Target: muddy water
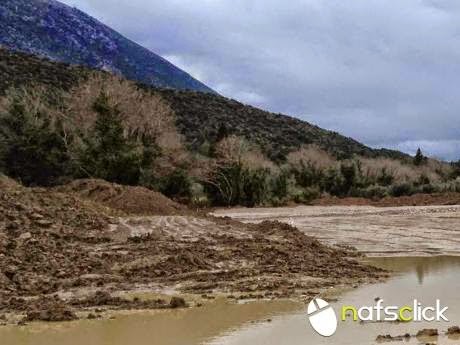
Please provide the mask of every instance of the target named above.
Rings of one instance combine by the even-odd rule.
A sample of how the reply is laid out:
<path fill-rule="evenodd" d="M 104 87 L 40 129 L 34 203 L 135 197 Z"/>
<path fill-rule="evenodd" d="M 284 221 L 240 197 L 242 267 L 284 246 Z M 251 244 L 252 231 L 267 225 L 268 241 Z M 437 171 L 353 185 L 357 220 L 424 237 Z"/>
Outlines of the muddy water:
<path fill-rule="evenodd" d="M 255 322 L 268 323 L 267 319 L 275 315 L 289 315 L 303 310 L 303 304 L 291 301 L 256 302 L 241 304 L 233 304 L 222 298 L 202 307 L 182 310 L 155 311 L 149 312 L 135 312 L 123 314 L 117 314 L 114 319 L 104 320 L 85 320 L 67 323 L 53 324 L 37 323 L 23 327 L 12 326 L 0 327 L 0 345 L 6 345 L 167 345 L 185 345 L 202 344 L 213 338 L 231 330 L 240 329 Z"/>
<path fill-rule="evenodd" d="M 375 339 L 378 334 L 401 335 L 407 333 L 414 334 L 419 330 L 425 328 L 438 328 L 441 332 L 453 325 L 460 325 L 460 257 L 440 257 L 402 258 L 371 258 L 372 263 L 381 267 L 399 271 L 396 275 L 385 283 L 366 286 L 342 293 L 338 302 L 332 303 L 337 312 L 342 305 L 372 306 L 376 297 L 384 298 L 384 305 L 408 305 L 416 298 L 426 305 L 434 304 L 437 298 L 450 309 L 446 313 L 450 323 L 371 323 L 339 322 L 338 332 L 332 338 L 323 338 L 314 333 L 306 319 L 305 308 L 302 304 L 286 301 L 258 302 L 236 305 L 220 299 L 201 308 L 172 311 L 147 312 L 118 315 L 114 320 L 92 321 L 81 321 L 64 324 L 35 324 L 24 327 L 0 327 L 0 344 L 13 345 L 119 345 L 123 344 L 144 345 L 270 345 L 287 344 L 291 345 L 318 344 L 376 344 Z M 437 341 L 437 344 L 458 344 L 460 339 L 441 336 L 436 339 L 419 339 L 413 338 L 406 344 L 418 344 Z"/>
<path fill-rule="evenodd" d="M 420 323 L 377 323 L 339 322 L 338 332 L 332 338 L 322 338 L 311 329 L 306 319 L 305 312 L 275 318 L 271 324 L 262 324 L 254 326 L 248 326 L 209 342 L 209 344 L 229 345 L 286 344 L 292 345 L 311 344 L 354 344 L 376 344 L 376 336 L 380 334 L 402 335 L 406 333 L 415 334 L 423 328 L 437 328 L 441 333 L 451 326 L 460 324 L 460 257 L 450 257 L 396 258 L 371 258 L 372 263 L 384 268 L 398 270 L 398 274 L 385 283 L 367 286 L 344 293 L 337 302 L 332 304 L 338 315 L 342 305 L 353 305 L 357 307 L 366 305 L 373 306 L 377 297 L 383 298 L 385 305 L 394 305 L 401 306 L 412 304 L 415 297 L 425 305 L 435 304 L 436 297 L 440 299 L 442 304 L 449 307 L 446 316 L 450 319 L 449 323 L 424 322 Z M 436 338 L 413 338 L 409 341 L 403 343 L 410 344 L 434 343 L 439 344 L 458 344 L 460 338 L 451 338 L 443 335 Z"/>

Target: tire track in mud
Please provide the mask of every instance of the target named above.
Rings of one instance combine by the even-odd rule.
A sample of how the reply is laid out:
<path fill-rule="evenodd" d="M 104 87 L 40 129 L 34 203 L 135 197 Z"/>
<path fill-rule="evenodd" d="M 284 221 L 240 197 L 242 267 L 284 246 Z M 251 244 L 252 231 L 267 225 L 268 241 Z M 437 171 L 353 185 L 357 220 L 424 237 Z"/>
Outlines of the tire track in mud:
<path fill-rule="evenodd" d="M 223 234 L 230 235 L 236 238 L 248 238 L 248 233 L 231 226 L 227 226 L 219 224 L 205 218 L 200 218 L 192 216 L 147 216 L 145 217 L 125 217 L 119 218 L 119 223 L 111 227 L 111 231 L 118 234 L 124 232 L 128 237 L 148 235 L 149 234 L 157 234 L 163 236 L 169 236 L 179 240 L 185 240 L 189 241 L 198 240 L 205 237 L 209 237 L 210 234 L 214 235 Z"/>

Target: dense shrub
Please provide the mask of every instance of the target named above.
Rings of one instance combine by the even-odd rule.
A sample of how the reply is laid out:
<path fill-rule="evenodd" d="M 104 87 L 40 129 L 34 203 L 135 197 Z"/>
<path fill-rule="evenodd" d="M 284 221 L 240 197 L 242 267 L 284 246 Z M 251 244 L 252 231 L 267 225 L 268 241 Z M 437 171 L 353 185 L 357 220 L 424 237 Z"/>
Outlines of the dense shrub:
<path fill-rule="evenodd" d="M 366 188 L 362 189 L 359 190 L 355 196 L 359 197 L 363 197 L 371 199 L 376 199 L 378 200 L 383 198 L 389 195 L 389 188 L 387 187 L 382 186 L 378 185 L 371 185 Z"/>
<path fill-rule="evenodd" d="M 310 162 L 306 163 L 302 161 L 299 163 L 299 167 L 293 169 L 294 176 L 298 185 L 305 188 L 314 186 L 319 185 L 323 177 L 323 171 L 319 168 L 317 168 L 314 164 Z"/>
<path fill-rule="evenodd" d="M 268 201 L 270 194 L 269 170 L 265 169 L 250 169 L 243 166 L 243 164 L 234 162 L 235 163 L 221 165 L 215 169 L 207 180 L 205 189 L 209 196 L 213 204 L 230 206 L 235 205 L 242 205 L 251 207 L 262 204 Z"/>
<path fill-rule="evenodd" d="M 460 163 L 448 164 L 424 157 L 420 150 L 413 160 L 353 157 L 342 160 L 316 146 L 302 146 L 296 151 L 287 154 L 282 165 L 270 160 L 256 144 L 236 135 L 224 122 L 212 128 L 203 128 L 204 140 L 199 151 L 192 154 L 186 151 L 174 125 L 174 114 L 158 94 L 150 95 L 131 83 L 114 78 L 95 78 L 67 93 L 57 94 L 50 98 L 43 93 L 15 92 L 0 101 L 0 167 L 2 171 L 28 185 L 52 185 L 71 178 L 94 177 L 122 184 L 141 185 L 158 190 L 169 196 L 198 206 L 233 205 L 255 206 L 260 205 L 282 205 L 289 202 L 308 203 L 324 194 L 342 197 L 353 196 L 379 199 L 388 195 L 398 196 L 449 191 L 460 191 L 460 182 L 454 179 L 460 176 Z M 263 150 L 271 150 L 267 144 Z"/>
<path fill-rule="evenodd" d="M 311 203 L 313 200 L 318 198 L 321 194 L 318 188 L 313 188 L 309 187 L 311 188 L 303 188 L 295 190 L 292 194 L 292 198 L 296 203 L 307 204 Z"/>
<path fill-rule="evenodd" d="M 19 180 L 26 185 L 38 185 L 47 186 L 55 184 L 69 174 L 71 162 L 64 139 L 60 132 L 60 123 L 53 124 L 50 115 L 38 109 L 31 109 L 23 102 L 25 98 L 23 92 L 12 96 L 7 107 L 0 115 L 0 159 L 2 170 L 8 175 Z"/>
<path fill-rule="evenodd" d="M 176 198 L 188 198 L 191 196 L 191 192 L 192 182 L 186 171 L 183 169 L 176 169 L 175 171 L 161 179 L 159 188 L 162 193 L 169 197 Z"/>
<path fill-rule="evenodd" d="M 396 197 L 405 196 L 409 196 L 415 193 L 414 189 L 412 185 L 408 183 L 403 183 L 401 184 L 393 185 L 390 192 L 392 196 Z"/>
<path fill-rule="evenodd" d="M 246 206 L 251 207 L 258 205 L 261 205 L 268 201 L 269 193 L 270 193 L 269 189 L 268 178 L 269 173 L 267 169 L 263 169 L 251 170 L 247 169 L 244 171 L 244 175 L 243 190 L 242 199 L 240 203 Z"/>
<path fill-rule="evenodd" d="M 386 167 L 384 167 L 381 169 L 381 173 L 377 176 L 376 182 L 381 186 L 389 186 L 393 184 L 395 178 L 394 177 L 392 174 L 388 173 L 388 171 Z"/>
<path fill-rule="evenodd" d="M 460 177 L 460 159 L 459 161 L 451 163 L 451 170 L 449 178 L 452 179 L 457 179 L 455 178 Z"/>
<path fill-rule="evenodd" d="M 280 203 L 282 199 L 286 198 L 288 195 L 289 180 L 289 176 L 288 172 L 282 171 L 279 174 L 272 179 L 272 185 L 271 187 L 273 198 L 276 198 L 278 203 Z"/>

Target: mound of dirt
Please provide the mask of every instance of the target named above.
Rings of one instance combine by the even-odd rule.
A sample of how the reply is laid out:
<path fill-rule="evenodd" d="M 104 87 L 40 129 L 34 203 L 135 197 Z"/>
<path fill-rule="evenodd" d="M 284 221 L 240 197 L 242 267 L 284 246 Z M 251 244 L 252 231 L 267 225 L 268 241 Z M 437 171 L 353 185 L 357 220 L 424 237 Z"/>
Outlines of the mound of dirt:
<path fill-rule="evenodd" d="M 87 245 L 107 241 L 107 234 L 112 218 L 103 211 L 107 210 L 96 204 L 84 201 L 74 196 L 37 188 L 32 189 L 23 187 L 17 184 L 10 184 L 8 188 L 0 188 L 0 300 L 7 296 L 32 295 L 54 292 L 62 286 L 62 280 L 57 279 L 58 275 L 62 279 L 78 276 L 85 273 L 91 273 L 102 265 L 102 261 L 90 253 Z"/>
<path fill-rule="evenodd" d="M 283 297 L 308 296 L 316 294 L 315 290 L 339 284 L 354 284 L 382 277 L 383 271 L 362 264 L 352 258 L 356 252 L 326 246 L 287 224 L 275 222 L 248 225 L 229 219 L 187 215 L 121 217 L 110 209 L 91 200 L 120 203 L 137 194 L 128 187 L 122 187 L 97 181 L 78 181 L 71 185 L 55 189 L 26 188 L 10 182 L 8 188 L 0 188 L 0 313 L 18 313 L 25 316 L 24 322 L 36 320 L 54 321 L 75 319 L 75 312 L 101 306 L 111 309 L 150 309 L 186 307 L 186 301 L 177 298 L 168 303 L 164 300 L 132 300 L 121 297 L 125 293 L 143 287 L 149 289 L 153 286 L 201 295 L 225 293 L 239 294 L 239 298 Z M 118 198 L 114 191 L 120 189 L 123 196 Z M 84 200 L 77 191 L 81 191 L 89 200 Z M 143 191 L 150 201 L 152 193 Z M 66 188 L 71 193 L 62 193 Z"/>
<path fill-rule="evenodd" d="M 180 284 L 180 290 L 189 293 L 203 294 L 226 291 L 251 298 L 264 297 L 291 297 L 306 294 L 313 289 L 344 283 L 363 281 L 380 277 L 384 272 L 375 268 L 363 265 L 350 257 L 357 256 L 356 252 L 326 246 L 295 228 L 287 224 L 278 222 L 264 222 L 256 225 L 239 223 L 230 219 L 209 219 L 198 229 L 190 230 L 197 222 L 190 219 L 189 224 L 183 217 L 176 222 L 170 217 L 160 217 L 151 220 L 152 224 L 142 223 L 144 229 L 150 228 L 153 232 L 145 236 L 128 240 L 126 244 L 120 245 L 118 249 L 127 252 L 132 259 L 118 267 L 127 280 L 147 284 L 153 281 L 160 281 L 175 286 Z M 164 225 L 158 227 L 155 223 Z"/>
<path fill-rule="evenodd" d="M 160 193 L 142 187 L 124 186 L 96 179 L 84 179 L 80 180 L 76 180 L 64 186 L 57 187 L 56 190 L 65 193 L 72 193 L 77 195 L 82 198 L 94 201 L 116 210 L 122 211 L 128 214 L 135 215 L 169 215 L 176 214 L 180 211 L 184 211 L 185 207 L 171 200 Z"/>
<path fill-rule="evenodd" d="M 14 180 L 0 173 L 0 189 L 7 189 L 18 188 L 20 185 Z"/>

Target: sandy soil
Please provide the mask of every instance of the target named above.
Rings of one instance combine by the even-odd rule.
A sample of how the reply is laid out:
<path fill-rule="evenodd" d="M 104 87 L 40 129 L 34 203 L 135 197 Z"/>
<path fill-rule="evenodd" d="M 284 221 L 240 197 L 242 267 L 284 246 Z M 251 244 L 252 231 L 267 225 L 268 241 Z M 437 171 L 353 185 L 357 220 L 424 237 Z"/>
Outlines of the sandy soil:
<path fill-rule="evenodd" d="M 300 206 L 298 207 L 269 208 L 217 210 L 213 214 L 217 216 L 227 216 L 240 221 L 250 223 L 255 223 L 267 220 L 277 220 L 294 226 L 308 235 L 317 238 L 323 243 L 331 245 L 339 244 L 352 246 L 369 256 L 410 256 L 433 255 L 460 255 L 460 206 L 379 207 L 367 206 Z"/>

